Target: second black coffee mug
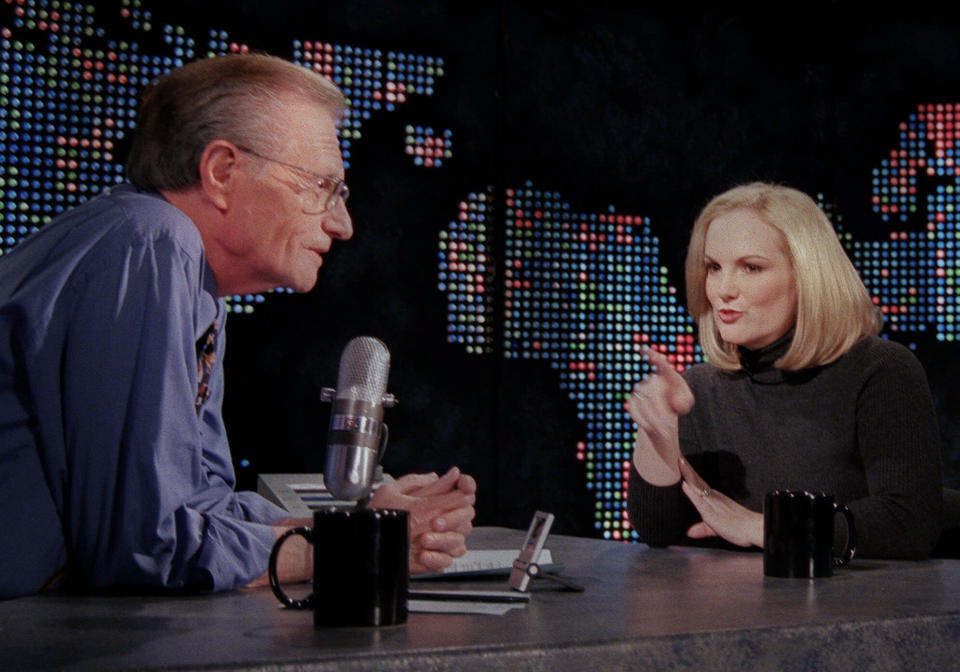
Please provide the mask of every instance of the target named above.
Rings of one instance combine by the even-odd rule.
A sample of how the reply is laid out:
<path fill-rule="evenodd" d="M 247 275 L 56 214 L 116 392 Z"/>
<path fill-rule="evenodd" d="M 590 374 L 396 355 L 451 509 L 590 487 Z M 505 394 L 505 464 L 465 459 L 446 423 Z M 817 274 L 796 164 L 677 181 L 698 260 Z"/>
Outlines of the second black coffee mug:
<path fill-rule="evenodd" d="M 314 511 L 312 528 L 300 527 L 289 530 L 276 540 L 269 562 L 269 576 L 271 587 L 279 600 L 289 608 L 313 609 L 315 626 L 375 626 L 392 625 L 406 622 L 409 575 L 409 548 L 408 515 L 406 511 L 381 509 Z M 282 589 L 278 580 L 276 566 L 280 547 L 291 535 L 301 535 L 314 546 L 313 593 L 303 600 L 292 599 Z"/>
<path fill-rule="evenodd" d="M 764 545 L 763 554 L 764 574 L 768 576 L 810 578 L 832 576 L 834 568 L 847 564 L 855 555 L 856 539 L 853 517 L 848 508 L 831 495 L 804 491 L 781 490 L 768 493 L 764 498 Z M 838 512 L 845 517 L 847 528 L 846 543 L 838 554 L 833 547 L 834 537 L 834 517 Z"/>

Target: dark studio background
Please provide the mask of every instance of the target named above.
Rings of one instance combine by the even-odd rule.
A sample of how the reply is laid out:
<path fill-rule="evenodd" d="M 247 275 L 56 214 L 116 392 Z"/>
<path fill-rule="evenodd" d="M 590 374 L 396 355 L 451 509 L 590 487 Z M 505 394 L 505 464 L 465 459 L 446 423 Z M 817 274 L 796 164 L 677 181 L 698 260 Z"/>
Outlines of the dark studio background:
<path fill-rule="evenodd" d="M 412 97 L 394 112 L 374 115 L 354 149 L 348 174 L 356 236 L 328 257 L 316 290 L 308 296 L 271 296 L 253 315 L 233 317 L 229 330 L 227 419 L 236 458 L 249 458 L 251 466 L 239 469 L 242 484 L 252 488 L 256 471 L 321 471 L 328 415 L 318 398 L 319 387 L 335 384 L 339 352 L 353 335 L 370 334 L 385 340 L 393 355 L 390 387 L 402 403 L 386 413 L 392 439 L 384 464 L 394 474 L 459 465 L 481 483 L 478 522 L 523 527 L 537 507 L 558 513 L 558 530 L 593 535 L 592 500 L 572 448 L 584 432 L 552 369 L 542 363 L 466 354 L 461 346 L 446 344 L 444 302 L 436 287 L 437 232 L 454 217 L 456 203 L 470 190 L 521 185 L 526 179 L 558 192 L 582 211 L 603 211 L 607 206 L 648 216 L 663 243 L 662 259 L 679 285 L 686 237 L 697 211 L 712 195 L 742 181 L 763 178 L 826 194 L 856 237 L 883 239 L 890 229 L 869 210 L 871 170 L 896 141 L 897 126 L 919 102 L 950 102 L 960 97 L 960 26 L 939 16 L 871 16 L 836 3 L 809 7 L 803 14 L 780 20 L 745 9 L 641 8 L 606 2 L 585 11 L 534 3 L 499 4 L 383 1 L 307 3 L 285 2 L 208 3 L 196 22 L 226 28 L 232 38 L 284 56 L 292 37 L 444 57 L 446 69 L 433 97 Z M 908 333 L 931 377 L 948 446 L 948 477 L 956 480 L 958 451 L 955 347 Z M 454 157 L 441 170 L 414 169 L 400 148 L 403 129 L 408 122 L 453 129 Z"/>
<path fill-rule="evenodd" d="M 234 319 L 230 327 L 228 420 L 236 456 L 249 455 L 253 466 L 240 472 L 320 470 L 328 416 L 317 400 L 318 387 L 334 384 L 340 348 L 354 334 L 382 337 L 394 354 L 390 388 L 402 402 L 387 414 L 393 439 L 384 463 L 392 473 L 460 465 L 480 481 L 479 522 L 523 527 L 537 507 L 558 513 L 558 530 L 593 535 L 592 502 L 572 447 L 584 432 L 552 369 L 541 363 L 465 354 L 462 347 L 445 343 L 444 304 L 436 286 L 437 231 L 454 216 L 455 203 L 469 191 L 533 182 L 558 192 L 582 211 L 616 210 L 647 215 L 663 243 L 662 259 L 679 285 L 685 241 L 694 216 L 710 196 L 747 179 L 773 180 L 825 195 L 843 215 L 845 226 L 861 239 L 886 238 L 890 229 L 870 211 L 870 172 L 896 141 L 897 126 L 919 102 L 951 102 L 960 96 L 960 27 L 937 15 L 873 16 L 828 3 L 783 20 L 744 9 L 648 9 L 605 2 L 587 11 L 530 3 L 353 2 L 339 3 L 243 3 L 229 13 L 230 34 L 258 46 L 261 26 L 270 26 L 278 41 L 264 46 L 282 54 L 289 35 L 311 35 L 337 43 L 442 56 L 447 68 L 434 96 L 412 99 L 393 113 L 375 116 L 365 127 L 348 171 L 357 236 L 330 256 L 312 295 L 273 297 L 253 315 Z M 940 408 L 946 442 L 947 478 L 958 479 L 956 347 L 906 333 L 926 365 Z M 428 123 L 454 130 L 454 158 L 441 170 L 414 170 L 398 146 L 406 123 Z"/>
<path fill-rule="evenodd" d="M 544 362 L 504 359 L 499 347 L 490 355 L 472 355 L 446 340 L 446 303 L 437 288 L 437 239 L 468 193 L 525 184 L 557 191 L 580 212 L 618 211 L 647 216 L 661 243 L 661 260 L 682 295 L 682 264 L 689 227 L 708 198 L 740 182 L 758 179 L 780 182 L 826 197 L 858 240 L 887 240 L 891 230 L 922 230 L 923 217 L 886 225 L 870 209 L 872 171 L 898 142 L 898 126 L 921 103 L 960 103 L 960 21 L 937 11 L 866 11 L 840 3 L 808 3 L 797 15 L 775 16 L 769 5 L 600 3 L 559 7 L 553 3 L 515 2 L 220 0 L 143 2 L 158 23 L 171 22 L 200 37 L 213 27 L 252 47 L 289 58 L 294 38 L 442 57 L 445 71 L 432 96 L 410 96 L 406 104 L 365 121 L 347 171 L 356 236 L 327 255 L 316 290 L 306 295 L 272 294 L 249 315 L 232 315 L 228 325 L 226 421 L 242 487 L 255 488 L 257 472 L 321 471 L 329 409 L 318 400 L 320 387 L 335 385 L 339 356 L 348 339 L 363 334 L 380 337 L 393 353 L 389 387 L 401 404 L 385 413 L 392 434 L 384 465 L 393 474 L 460 466 L 479 481 L 478 523 L 525 527 L 536 508 L 557 513 L 556 532 L 595 535 L 593 500 L 574 449 L 585 431 L 554 370 Z M 930 332 L 897 334 L 896 339 L 913 345 L 931 380 L 944 436 L 945 479 L 960 487 L 959 345 L 942 343 Z M 404 126 L 417 123 L 453 131 L 453 157 L 438 169 L 415 168 L 403 151 Z M 103 12 L 120 3 L 93 2 Z"/>

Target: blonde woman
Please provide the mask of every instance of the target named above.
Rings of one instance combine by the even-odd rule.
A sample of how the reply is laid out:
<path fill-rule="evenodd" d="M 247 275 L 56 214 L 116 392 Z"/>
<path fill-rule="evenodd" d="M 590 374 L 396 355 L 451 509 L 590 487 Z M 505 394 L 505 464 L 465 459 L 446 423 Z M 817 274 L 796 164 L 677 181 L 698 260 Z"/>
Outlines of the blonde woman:
<path fill-rule="evenodd" d="M 627 405 L 638 427 L 629 487 L 629 516 L 642 541 L 654 546 L 717 537 L 741 547 L 763 546 L 762 500 L 767 492 L 783 488 L 828 491 L 848 505 L 856 520 L 858 556 L 918 558 L 927 557 L 939 536 L 941 499 L 940 440 L 932 400 L 921 365 L 905 347 L 877 336 L 881 326 L 877 311 L 824 214 L 808 196 L 788 187 L 758 183 L 737 187 L 713 199 L 696 219 L 686 260 L 687 305 L 698 325 L 701 347 L 710 360 L 679 375 L 660 352 L 646 351 L 656 373 L 635 386 Z M 837 536 L 841 542 L 845 532 L 838 517 Z"/>

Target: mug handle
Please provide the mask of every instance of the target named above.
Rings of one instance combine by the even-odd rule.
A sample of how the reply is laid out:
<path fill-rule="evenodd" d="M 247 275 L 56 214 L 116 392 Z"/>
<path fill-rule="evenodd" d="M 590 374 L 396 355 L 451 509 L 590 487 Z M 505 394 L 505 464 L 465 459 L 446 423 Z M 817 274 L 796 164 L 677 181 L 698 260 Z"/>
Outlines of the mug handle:
<path fill-rule="evenodd" d="M 312 608 L 314 600 L 314 592 L 300 600 L 296 600 L 287 595 L 282 589 L 278 580 L 276 564 L 281 546 L 288 538 L 294 535 L 299 535 L 305 538 L 307 542 L 312 544 L 312 530 L 308 527 L 298 527 L 287 530 L 276 541 L 271 552 L 268 565 L 268 575 L 271 589 L 279 601 L 287 607 L 299 609 Z"/>
<path fill-rule="evenodd" d="M 847 537 L 844 549 L 840 557 L 834 557 L 834 567 L 841 567 L 849 563 L 854 557 L 856 550 L 856 534 L 853 516 L 847 506 L 835 501 L 834 504 L 834 513 L 840 512 L 844 517 L 847 524 Z"/>

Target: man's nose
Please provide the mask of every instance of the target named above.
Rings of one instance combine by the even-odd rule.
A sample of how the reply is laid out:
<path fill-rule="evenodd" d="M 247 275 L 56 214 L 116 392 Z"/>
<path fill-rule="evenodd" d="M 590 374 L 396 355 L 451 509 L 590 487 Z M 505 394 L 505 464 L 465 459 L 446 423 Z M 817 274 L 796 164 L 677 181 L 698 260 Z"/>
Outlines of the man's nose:
<path fill-rule="evenodd" d="M 333 206 L 325 214 L 323 226 L 324 230 L 333 238 L 339 240 L 347 240 L 352 237 L 353 233 L 352 219 L 343 200 L 338 198 Z"/>

